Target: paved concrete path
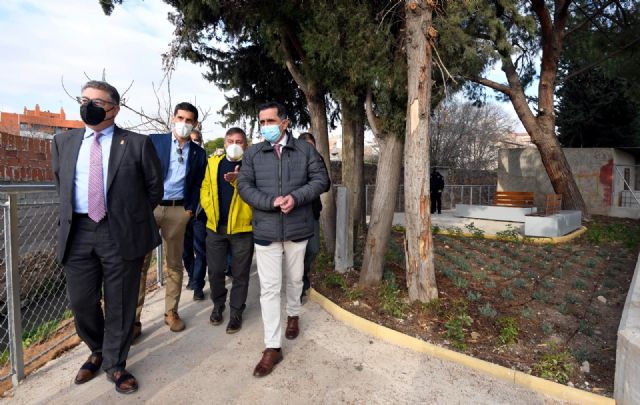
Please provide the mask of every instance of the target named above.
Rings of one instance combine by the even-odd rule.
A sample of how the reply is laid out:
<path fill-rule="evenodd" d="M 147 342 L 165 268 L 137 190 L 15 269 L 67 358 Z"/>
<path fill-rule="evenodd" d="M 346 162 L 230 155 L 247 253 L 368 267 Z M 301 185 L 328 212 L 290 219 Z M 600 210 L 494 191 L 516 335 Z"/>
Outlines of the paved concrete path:
<path fill-rule="evenodd" d="M 234 335 L 226 335 L 227 310 L 224 325 L 213 326 L 207 321 L 213 305 L 208 301 L 193 302 L 190 291 L 184 290 L 180 313 L 188 325 L 183 333 L 171 333 L 163 323 L 164 288 L 149 294 L 143 314 L 143 339 L 130 352 L 128 368 L 140 381 L 140 391 L 131 395 L 117 394 L 102 372 L 93 380 L 83 385 L 74 385 L 72 381 L 79 367 L 87 357 L 89 351 L 83 344 L 49 363 L 26 379 L 6 402 L 21 404 L 107 404 L 122 403 L 181 404 L 211 402 L 219 404 L 517 404 L 552 404 L 561 403 L 538 394 L 482 375 L 465 367 L 400 348 L 362 334 L 335 320 L 315 302 L 307 302 L 303 308 L 300 337 L 293 341 L 283 340 L 284 360 L 271 375 L 261 379 L 252 377 L 253 368 L 260 358 L 263 347 L 262 326 L 259 305 L 258 279 L 255 273 L 251 279 L 251 285 L 243 330 Z"/>

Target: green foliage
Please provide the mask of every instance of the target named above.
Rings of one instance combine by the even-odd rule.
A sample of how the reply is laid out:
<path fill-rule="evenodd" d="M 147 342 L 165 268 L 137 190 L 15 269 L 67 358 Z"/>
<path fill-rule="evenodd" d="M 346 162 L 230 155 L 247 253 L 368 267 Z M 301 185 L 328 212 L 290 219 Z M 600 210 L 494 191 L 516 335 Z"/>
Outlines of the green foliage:
<path fill-rule="evenodd" d="M 588 336 L 592 336 L 593 334 L 593 328 L 586 319 L 580 319 L 578 329 L 581 334 Z"/>
<path fill-rule="evenodd" d="M 499 231 L 496 232 L 496 236 L 498 240 L 517 243 L 521 242 L 521 237 L 519 231 L 514 227 L 511 224 L 507 224 L 505 230 Z"/>
<path fill-rule="evenodd" d="M 326 288 L 338 288 L 343 289 L 347 288 L 347 283 L 344 275 L 336 272 L 328 272 L 324 277 L 323 282 Z"/>
<path fill-rule="evenodd" d="M 207 156 L 210 156 L 216 152 L 216 150 L 220 149 L 224 149 L 224 137 L 220 137 L 222 138 L 218 138 L 205 142 L 204 144 L 204 148 L 207 152 Z"/>
<path fill-rule="evenodd" d="M 511 288 L 507 287 L 501 291 L 501 296 L 506 300 L 513 300 L 515 297 Z"/>
<path fill-rule="evenodd" d="M 532 295 L 532 297 L 536 300 L 546 303 L 548 302 L 549 298 L 549 296 L 547 292 L 542 290 L 536 290 Z"/>
<path fill-rule="evenodd" d="M 432 300 L 421 304 L 423 309 L 424 310 L 434 315 L 440 316 L 444 313 L 445 309 L 444 301 L 438 298 L 436 298 Z"/>
<path fill-rule="evenodd" d="M 480 292 L 472 291 L 468 291 L 467 296 L 468 300 L 471 301 L 478 301 L 482 296 Z"/>
<path fill-rule="evenodd" d="M 550 290 L 554 288 L 555 286 L 555 284 L 553 280 L 549 278 L 547 278 L 542 281 L 542 287 L 548 290 Z"/>
<path fill-rule="evenodd" d="M 564 315 L 568 314 L 569 311 L 567 302 L 563 302 L 558 305 L 558 311 L 562 314 Z"/>
<path fill-rule="evenodd" d="M 585 264 L 588 268 L 592 269 L 596 267 L 598 263 L 597 259 L 593 258 L 590 258 Z"/>
<path fill-rule="evenodd" d="M 583 290 L 587 287 L 585 281 L 579 278 L 577 278 L 572 281 L 572 286 L 574 289 Z"/>
<path fill-rule="evenodd" d="M 526 288 L 527 284 L 526 280 L 519 278 L 517 278 L 513 280 L 512 285 L 516 288 L 522 289 Z"/>
<path fill-rule="evenodd" d="M 450 318 L 444 325 L 447 330 L 447 337 L 451 339 L 453 346 L 463 351 L 466 347 L 464 328 L 472 325 L 473 319 L 468 315 L 464 314 L 462 315 L 457 315 Z"/>
<path fill-rule="evenodd" d="M 473 238 L 479 239 L 483 239 L 484 237 L 485 232 L 481 229 L 476 227 L 473 222 L 469 223 L 470 224 L 465 225 L 465 227 L 470 234 L 471 234 Z"/>
<path fill-rule="evenodd" d="M 551 335 L 553 332 L 554 334 L 554 327 L 552 323 L 545 321 L 543 321 L 542 326 L 543 332 L 547 335 Z"/>
<path fill-rule="evenodd" d="M 480 281 L 485 280 L 487 277 L 487 273 L 484 271 L 480 270 L 480 271 L 473 272 L 472 275 L 473 279 Z"/>
<path fill-rule="evenodd" d="M 382 305 L 382 310 L 387 314 L 394 317 L 401 318 L 405 315 L 409 306 L 400 299 L 400 290 L 394 281 L 386 281 L 382 283 L 379 293 L 379 298 Z"/>
<path fill-rule="evenodd" d="M 479 308 L 479 312 L 481 316 L 488 318 L 495 318 L 497 315 L 497 311 L 492 307 L 490 303 L 487 302 L 487 303 Z"/>
<path fill-rule="evenodd" d="M 456 277 L 453 281 L 453 283 L 457 288 L 462 289 L 467 289 L 468 286 L 468 282 L 465 278 L 461 277 Z"/>
<path fill-rule="evenodd" d="M 570 304 L 574 304 L 578 302 L 578 299 L 576 295 L 570 292 L 565 295 L 565 301 Z"/>
<path fill-rule="evenodd" d="M 562 384 L 566 384 L 575 371 L 575 360 L 571 354 L 567 349 L 562 350 L 555 345 L 550 345 L 550 346 L 547 352 L 543 354 L 542 358 L 532 366 L 532 370 L 533 374 L 541 377 L 555 381 Z"/>
<path fill-rule="evenodd" d="M 514 273 L 512 270 L 507 269 L 503 269 L 500 273 L 504 278 L 509 279 L 513 277 Z"/>
<path fill-rule="evenodd" d="M 459 238 L 463 237 L 464 233 L 462 229 L 459 227 L 453 226 L 451 227 L 446 227 L 447 233 L 451 236 Z"/>
<path fill-rule="evenodd" d="M 535 317 L 535 313 L 534 312 L 531 308 L 527 307 L 523 307 L 525 308 L 522 308 L 521 313 L 522 316 L 527 319 L 532 319 Z"/>
<path fill-rule="evenodd" d="M 500 328 L 499 339 L 503 345 L 504 344 L 508 345 L 516 342 L 519 333 L 519 329 L 518 324 L 516 319 L 512 317 L 503 317 L 496 320 Z"/>
<path fill-rule="evenodd" d="M 494 280 L 489 279 L 485 281 L 484 286 L 489 289 L 491 289 L 496 288 L 496 284 Z"/>
<path fill-rule="evenodd" d="M 8 362 L 10 354 L 8 349 L 6 349 L 1 352 L 0 353 L 0 367 L 4 367 Z"/>
<path fill-rule="evenodd" d="M 638 225 L 618 224 L 602 224 L 594 223 L 588 227 L 585 236 L 588 241 L 594 244 L 599 244 L 605 242 L 616 242 L 621 243 L 626 247 L 630 249 L 636 249 L 640 244 L 640 228 Z"/>

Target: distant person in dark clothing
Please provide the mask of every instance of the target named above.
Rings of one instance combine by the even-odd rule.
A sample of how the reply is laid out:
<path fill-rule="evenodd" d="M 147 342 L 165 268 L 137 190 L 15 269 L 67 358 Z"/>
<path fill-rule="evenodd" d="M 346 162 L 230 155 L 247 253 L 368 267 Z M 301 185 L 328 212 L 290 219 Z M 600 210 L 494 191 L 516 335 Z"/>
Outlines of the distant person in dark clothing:
<path fill-rule="evenodd" d="M 445 184 L 443 176 L 433 167 L 430 177 L 430 186 L 431 214 L 433 214 L 437 211 L 438 214 L 441 214 L 442 199 L 441 201 L 442 194 Z"/>
<path fill-rule="evenodd" d="M 193 300 L 204 300 L 203 288 L 205 284 L 206 266 L 206 253 L 205 244 L 207 219 L 204 211 L 199 201 L 196 210 L 188 223 L 185 231 L 183 255 L 183 262 L 189 278 L 187 289 L 193 290 Z M 203 140 L 201 132 L 194 128 L 190 134 L 192 142 L 203 148 Z"/>
<path fill-rule="evenodd" d="M 302 289 L 301 300 L 305 295 L 310 286 L 309 274 L 313 263 L 320 250 L 320 226 L 319 222 L 322 205 L 320 198 L 316 198 L 312 203 L 312 209 L 314 220 L 314 235 L 309 240 L 306 247 L 304 259 L 303 290 Z M 316 147 L 314 135 L 308 132 L 300 133 L 299 139 L 307 142 Z"/>

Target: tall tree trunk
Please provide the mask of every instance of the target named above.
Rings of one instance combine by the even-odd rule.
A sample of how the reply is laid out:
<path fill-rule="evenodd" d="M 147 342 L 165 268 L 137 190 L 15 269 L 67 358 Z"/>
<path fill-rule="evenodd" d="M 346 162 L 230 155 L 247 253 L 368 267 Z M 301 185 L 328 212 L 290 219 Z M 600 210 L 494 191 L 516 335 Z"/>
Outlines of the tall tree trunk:
<path fill-rule="evenodd" d="M 378 138 L 379 148 L 379 158 L 377 167 L 376 184 L 368 230 L 366 240 L 362 268 L 360 273 L 359 284 L 366 286 L 371 286 L 379 284 L 383 276 L 384 258 L 388 248 L 400 179 L 400 173 L 402 165 L 402 158 L 404 143 L 403 139 L 393 134 L 389 134 L 382 138 Z"/>
<path fill-rule="evenodd" d="M 314 92 L 309 92 L 309 94 L 305 93 L 307 100 L 310 115 L 312 124 L 312 132 L 316 140 L 318 150 L 325 162 L 330 178 L 331 176 L 331 169 L 328 130 L 326 106 L 324 94 L 318 94 Z M 321 195 L 321 200 L 323 207 L 320 220 L 321 228 L 324 239 L 325 248 L 332 258 L 335 251 L 336 231 L 336 206 L 333 188 L 332 186 L 329 191 Z"/>
<path fill-rule="evenodd" d="M 404 149 L 404 159 L 405 215 L 406 227 L 405 244 L 407 280 L 409 299 L 413 301 L 418 300 L 424 302 L 437 298 L 438 294 L 435 277 L 431 228 L 429 189 L 429 130 L 428 121 L 430 110 L 431 88 L 431 73 L 432 51 L 426 35 L 432 23 L 432 9 L 429 1 L 421 2 L 406 0 L 406 44 L 408 75 L 408 95 L 406 129 L 406 139 Z"/>
<path fill-rule="evenodd" d="M 363 235 L 364 229 L 364 130 L 364 114 L 363 103 L 358 103 L 353 107 L 346 102 L 341 102 L 342 118 L 342 183 L 347 187 L 349 194 L 349 205 L 350 209 L 349 222 L 349 237 L 356 245 L 359 235 Z"/>

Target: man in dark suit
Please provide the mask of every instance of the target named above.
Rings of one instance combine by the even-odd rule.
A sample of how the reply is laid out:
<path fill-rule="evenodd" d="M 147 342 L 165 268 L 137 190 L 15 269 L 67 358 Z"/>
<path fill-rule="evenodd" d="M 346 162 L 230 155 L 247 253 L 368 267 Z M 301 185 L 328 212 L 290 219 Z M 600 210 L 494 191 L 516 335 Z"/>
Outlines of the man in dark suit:
<path fill-rule="evenodd" d="M 118 128 L 114 123 L 119 110 L 120 97 L 116 89 L 106 82 L 90 81 L 82 87 L 82 96 L 78 98 L 81 116 L 86 125 L 85 129 L 76 129 L 55 136 L 52 143 L 52 163 L 55 180 L 60 199 L 57 258 L 64 266 L 68 295 L 78 334 L 91 350 L 91 354 L 74 379 L 77 385 L 93 379 L 101 365 L 119 393 L 131 393 L 139 388 L 136 379 L 124 369 L 131 343 L 140 270 L 145 254 L 161 242 L 153 216 L 153 210 L 162 198 L 163 188 L 160 162 L 149 137 Z M 100 302 L 104 291 L 104 313 Z"/>
<path fill-rule="evenodd" d="M 183 102 L 176 105 L 172 119 L 172 131 L 169 133 L 149 135 L 151 140 L 156 149 L 161 163 L 164 183 L 164 195 L 159 205 L 154 211 L 154 216 L 161 233 L 166 254 L 165 314 L 164 319 L 171 331 L 178 332 L 185 329 L 185 324 L 178 314 L 178 306 L 181 293 L 184 268 L 182 261 L 185 231 L 187 224 L 196 211 L 200 198 L 200 189 L 207 163 L 206 151 L 191 141 L 190 136 L 193 129 L 198 123 L 198 109 L 190 103 Z M 141 334 L 140 317 L 145 298 L 146 276 L 150 262 L 150 253 L 143 264 L 134 332 L 134 338 Z M 203 301 L 204 297 L 200 289 L 200 296 L 194 290 L 194 299 Z"/>

